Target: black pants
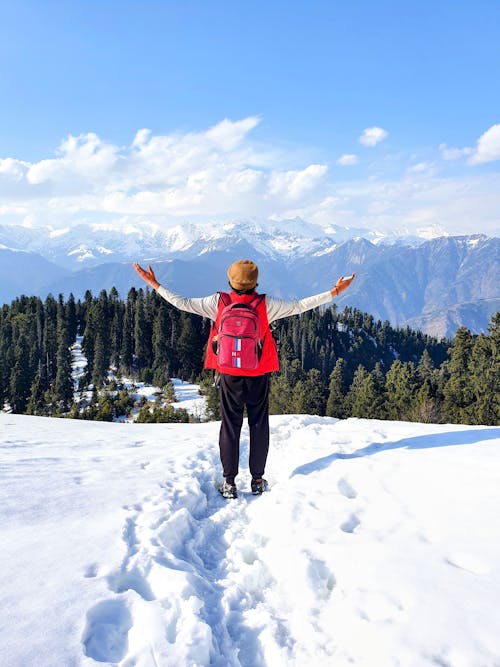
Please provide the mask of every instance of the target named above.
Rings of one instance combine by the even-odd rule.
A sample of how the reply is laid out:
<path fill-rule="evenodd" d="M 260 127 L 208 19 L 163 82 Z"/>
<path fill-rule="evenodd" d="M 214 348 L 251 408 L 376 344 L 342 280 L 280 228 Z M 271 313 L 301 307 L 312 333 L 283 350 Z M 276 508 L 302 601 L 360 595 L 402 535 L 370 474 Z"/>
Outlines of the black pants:
<path fill-rule="evenodd" d="M 269 374 L 252 377 L 236 376 L 221 374 L 220 379 L 221 427 L 219 441 L 221 459 L 224 477 L 232 482 L 238 473 L 240 436 L 245 404 L 247 409 L 250 438 L 249 466 L 252 478 L 259 479 L 263 477 L 269 446 Z"/>

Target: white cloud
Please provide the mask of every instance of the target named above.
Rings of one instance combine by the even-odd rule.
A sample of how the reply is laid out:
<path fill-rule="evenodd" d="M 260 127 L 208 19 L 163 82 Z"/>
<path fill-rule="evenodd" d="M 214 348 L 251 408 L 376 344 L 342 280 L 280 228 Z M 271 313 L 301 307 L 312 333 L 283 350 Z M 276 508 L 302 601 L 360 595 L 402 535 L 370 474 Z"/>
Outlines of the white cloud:
<path fill-rule="evenodd" d="M 38 222 L 63 226 L 85 220 L 104 222 L 112 216 L 147 216 L 156 220 L 171 221 L 185 216 L 222 217 L 238 214 L 261 215 L 279 214 L 293 202 L 299 205 L 310 200 L 325 181 L 326 165 L 313 163 L 290 169 L 290 162 L 297 162 L 297 155 L 254 145 L 249 135 L 260 121 L 256 116 L 233 122 L 226 119 L 204 131 L 153 135 L 149 129 L 139 129 L 129 146 L 116 146 L 91 133 L 67 137 L 56 150 L 54 156 L 27 164 L 9 157 L 0 161 L 0 194 L 4 201 L 0 213 L 2 221 L 19 222 L 21 202 L 23 217 L 32 212 Z"/>
<path fill-rule="evenodd" d="M 414 174 L 407 173 L 399 179 L 385 180 L 364 180 L 344 182 L 329 186 L 327 196 L 302 206 L 290 207 L 286 212 L 286 217 L 298 216 L 313 223 L 326 226 L 332 224 L 383 231 L 403 231 L 407 233 L 414 233 L 425 228 L 439 229 L 451 234 L 484 233 L 500 237 L 500 174 L 492 174 L 471 176 L 470 172 L 462 177 L 449 178 L 430 176 L 427 172 Z"/>
<path fill-rule="evenodd" d="M 407 172 L 417 174 L 429 173 L 434 170 L 434 165 L 431 163 L 423 161 L 410 166 Z"/>
<path fill-rule="evenodd" d="M 274 197 L 282 197 L 286 200 L 297 200 L 316 188 L 321 181 L 327 170 L 327 165 L 313 164 L 302 170 L 292 170 L 285 172 L 275 172 L 270 175 L 268 193 Z"/>
<path fill-rule="evenodd" d="M 151 130 L 145 128 L 142 129 L 138 130 L 136 134 L 132 143 L 132 147 L 140 148 L 146 144 L 151 134 Z"/>
<path fill-rule="evenodd" d="M 248 118 L 235 122 L 226 119 L 208 130 L 205 136 L 216 145 L 225 151 L 230 151 L 235 149 L 243 140 L 250 131 L 255 128 L 260 121 L 258 117 L 248 117 Z"/>
<path fill-rule="evenodd" d="M 367 179 L 345 181 L 346 170 L 337 170 L 334 181 L 326 165 L 304 157 L 304 153 L 253 142 L 252 131 L 259 122 L 254 116 L 234 122 L 227 120 L 205 130 L 156 135 L 147 129 L 139 129 L 128 146 L 113 145 L 92 132 L 64 139 L 53 155 L 32 163 L 9 157 L 0 158 L 0 223 L 27 224 L 34 226 L 50 224 L 54 228 L 64 228 L 80 222 L 106 224 L 116 221 L 125 228 L 147 222 L 166 226 L 190 219 L 223 219 L 254 216 L 279 219 L 298 216 L 315 223 L 386 229 L 405 224 L 410 228 L 439 224 L 453 232 L 461 233 L 481 231 L 499 234 L 500 175 L 471 174 L 468 167 L 466 175 L 437 178 L 435 164 L 416 154 L 387 161 L 387 156 L 371 165 Z M 494 135 L 486 133 L 478 143 L 475 160 L 493 155 Z M 339 164 L 352 165 L 357 156 L 345 154 L 339 158 Z M 443 145 L 440 152 L 452 150 Z"/>
<path fill-rule="evenodd" d="M 365 146 L 372 147 L 382 141 L 388 136 L 388 132 L 384 129 L 376 126 L 368 128 L 364 130 L 359 138 L 360 143 Z"/>
<path fill-rule="evenodd" d="M 469 147 L 461 148 L 453 148 L 447 147 L 446 143 L 442 143 L 439 147 L 441 154 L 442 158 L 448 161 L 457 160 L 461 158 L 469 155 L 473 153 L 473 149 Z"/>
<path fill-rule="evenodd" d="M 11 158 L 0 159 L 0 176 L 2 176 L 5 178 L 9 178 L 15 181 L 20 181 L 24 176 L 26 172 L 29 167 L 29 163 Z"/>
<path fill-rule="evenodd" d="M 34 164 L 29 167 L 26 177 L 29 184 L 39 184 L 50 182 L 56 185 L 76 185 L 77 189 L 85 185 L 102 183 L 101 178 L 106 178 L 115 165 L 118 159 L 118 147 L 103 142 L 94 132 L 76 137 L 71 135 L 63 141 L 57 150 L 58 157 L 51 159 L 46 159 Z"/>
<path fill-rule="evenodd" d="M 469 160 L 469 164 L 473 165 L 485 163 L 500 159 L 500 124 L 496 124 L 491 127 L 479 138 L 475 152 L 473 154 Z"/>
<path fill-rule="evenodd" d="M 353 154 L 344 154 L 339 158 L 337 160 L 337 164 L 341 165 L 342 166 L 350 166 L 358 164 L 359 160 L 358 156 L 357 156 Z"/>

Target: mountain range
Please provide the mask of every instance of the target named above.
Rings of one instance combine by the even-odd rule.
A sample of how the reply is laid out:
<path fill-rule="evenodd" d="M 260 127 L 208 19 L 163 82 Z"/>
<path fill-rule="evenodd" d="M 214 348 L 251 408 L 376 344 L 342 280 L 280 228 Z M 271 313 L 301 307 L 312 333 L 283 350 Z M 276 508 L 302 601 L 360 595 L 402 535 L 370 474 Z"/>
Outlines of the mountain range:
<path fill-rule="evenodd" d="M 298 298 L 329 289 L 340 275 L 358 274 L 352 286 L 337 299 L 338 307 L 353 306 L 394 325 L 408 325 L 439 337 L 453 335 L 458 326 L 465 325 L 474 333 L 485 331 L 492 314 L 500 309 L 500 238 L 481 235 L 447 236 L 425 239 L 407 235 L 387 235 L 366 230 L 332 226 L 324 228 L 296 219 L 281 222 L 242 220 L 224 224 L 200 225 L 189 223 L 166 230 L 146 223 L 141 228 L 125 227 L 119 229 L 102 225 L 81 225 L 64 229 L 0 226 L 0 301 L 7 302 L 22 294 L 44 296 L 73 293 L 78 299 L 89 289 L 95 294 L 115 286 L 123 298 L 132 286 L 144 286 L 131 267 L 132 260 L 152 264 L 161 283 L 184 295 L 202 296 L 227 287 L 225 272 L 228 265 L 238 258 L 252 258 L 260 267 L 260 291 L 284 298 Z"/>

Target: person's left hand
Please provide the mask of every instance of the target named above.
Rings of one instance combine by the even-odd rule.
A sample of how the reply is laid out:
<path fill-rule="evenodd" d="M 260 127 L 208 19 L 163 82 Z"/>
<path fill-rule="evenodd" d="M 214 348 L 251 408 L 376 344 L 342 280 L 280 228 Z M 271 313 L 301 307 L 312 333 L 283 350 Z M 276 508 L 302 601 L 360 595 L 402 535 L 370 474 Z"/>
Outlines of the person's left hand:
<path fill-rule="evenodd" d="M 335 286 L 330 290 L 332 297 L 337 296 L 349 286 L 355 277 L 355 273 L 352 273 L 352 275 L 347 277 L 340 277 L 337 281 Z"/>
<path fill-rule="evenodd" d="M 133 266 L 135 270 L 142 279 L 154 289 L 157 289 L 160 285 L 156 278 L 155 274 L 151 266 L 148 264 L 148 270 L 143 269 L 137 262 L 133 262 Z"/>

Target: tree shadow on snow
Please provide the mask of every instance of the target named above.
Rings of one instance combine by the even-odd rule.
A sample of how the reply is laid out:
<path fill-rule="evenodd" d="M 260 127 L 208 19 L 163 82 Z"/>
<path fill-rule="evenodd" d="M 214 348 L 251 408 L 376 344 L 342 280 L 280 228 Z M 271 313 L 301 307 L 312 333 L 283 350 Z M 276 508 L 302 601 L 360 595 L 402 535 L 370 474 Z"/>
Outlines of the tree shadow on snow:
<path fill-rule="evenodd" d="M 372 443 L 351 453 L 343 453 L 337 452 L 302 465 L 294 469 L 290 476 L 305 475 L 325 469 L 336 460 L 342 460 L 358 458 L 372 455 L 384 451 L 403 448 L 411 450 L 474 444 L 479 444 L 494 439 L 500 439 L 500 428 L 488 428 L 474 430 L 454 431 L 443 433 L 430 434 L 402 439 L 394 442 L 382 443 Z"/>

